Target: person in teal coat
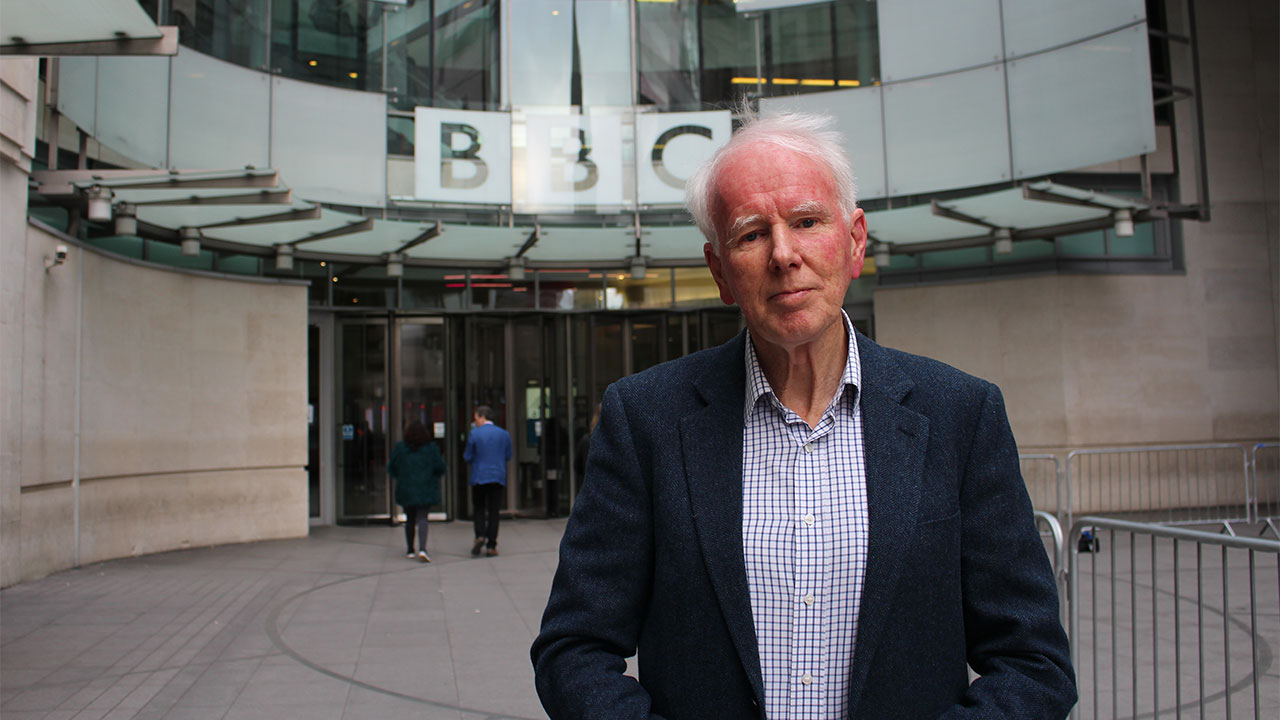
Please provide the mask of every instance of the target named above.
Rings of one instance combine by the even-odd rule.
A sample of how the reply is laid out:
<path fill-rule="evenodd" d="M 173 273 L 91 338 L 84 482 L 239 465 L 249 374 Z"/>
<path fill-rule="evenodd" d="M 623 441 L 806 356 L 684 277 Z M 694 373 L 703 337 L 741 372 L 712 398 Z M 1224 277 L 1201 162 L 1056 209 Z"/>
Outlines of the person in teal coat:
<path fill-rule="evenodd" d="M 395 481 L 395 501 L 406 511 L 405 536 L 407 547 L 407 557 L 425 562 L 431 561 L 427 551 L 427 516 L 429 506 L 440 503 L 441 498 L 440 479 L 447 467 L 437 446 L 424 423 L 414 421 L 406 428 L 404 439 L 394 447 L 387 468 L 389 474 Z M 415 554 L 414 545 L 415 528 L 419 548 Z"/>

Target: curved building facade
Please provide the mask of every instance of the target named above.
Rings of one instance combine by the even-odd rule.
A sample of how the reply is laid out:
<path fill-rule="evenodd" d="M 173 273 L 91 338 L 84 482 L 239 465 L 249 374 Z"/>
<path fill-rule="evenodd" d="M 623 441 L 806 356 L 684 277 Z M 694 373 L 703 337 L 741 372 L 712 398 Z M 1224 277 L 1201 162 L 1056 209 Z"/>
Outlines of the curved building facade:
<path fill-rule="evenodd" d="M 397 516 L 384 463 L 405 422 L 427 421 L 450 466 L 439 517 L 469 516 L 461 449 L 473 405 L 491 404 L 517 444 L 505 507 L 527 516 L 567 513 L 580 483 L 576 452 L 605 386 L 622 376 L 723 341 L 741 329 L 737 310 L 722 305 L 702 261 L 702 239 L 682 206 L 684 178 L 730 135 L 743 102 L 764 114 L 794 110 L 830 113 L 846 139 L 873 242 L 868 272 L 851 286 L 845 307 L 858 328 L 887 344 L 936 357 L 1001 384 L 1021 447 L 1057 453 L 1083 446 L 1265 440 L 1278 434 L 1276 72 L 1275 7 L 1241 0 L 1207 18 L 1182 0 L 1035 3 L 847 0 L 104 0 L 52 9 L 24 0 L 3 5 L 5 384 L 3 501 L 4 584 L 89 561 L 190 545 L 305 534 L 308 523 L 382 523 Z"/>

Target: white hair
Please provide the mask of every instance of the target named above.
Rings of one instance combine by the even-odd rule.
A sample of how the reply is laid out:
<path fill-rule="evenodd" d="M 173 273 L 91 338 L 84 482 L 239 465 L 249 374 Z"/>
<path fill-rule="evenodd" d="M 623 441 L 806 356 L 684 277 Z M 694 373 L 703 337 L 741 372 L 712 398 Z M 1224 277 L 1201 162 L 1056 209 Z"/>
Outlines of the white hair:
<path fill-rule="evenodd" d="M 717 150 L 694 174 L 686 184 L 686 206 L 698 227 L 717 255 L 720 251 L 721 228 L 717 228 L 711 214 L 715 197 L 719 191 L 720 172 L 728 158 L 741 148 L 756 144 L 770 144 L 813 160 L 828 171 L 833 182 L 842 214 L 848 218 L 856 208 L 857 191 L 850 161 L 844 147 L 843 137 L 830 127 L 834 124 L 832 116 L 806 113 L 786 112 L 762 117 L 745 105 L 738 110 L 742 124 L 726 144 Z"/>

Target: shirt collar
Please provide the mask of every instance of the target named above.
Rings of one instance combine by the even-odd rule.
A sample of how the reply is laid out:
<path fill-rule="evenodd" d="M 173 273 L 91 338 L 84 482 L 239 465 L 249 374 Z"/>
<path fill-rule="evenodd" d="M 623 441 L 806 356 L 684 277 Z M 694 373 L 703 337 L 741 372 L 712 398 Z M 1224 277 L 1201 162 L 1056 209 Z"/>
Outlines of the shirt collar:
<path fill-rule="evenodd" d="M 758 400 L 767 395 L 776 401 L 776 397 L 759 363 L 750 331 L 748 328 L 745 358 L 747 385 L 744 412 L 744 422 L 749 420 Z M 839 391 L 833 397 L 833 401 L 846 389 L 851 387 L 856 391 L 861 382 L 860 371 L 860 359 L 853 327 L 847 315 L 842 308 L 841 315 L 846 329 L 847 341 L 847 357 Z"/>

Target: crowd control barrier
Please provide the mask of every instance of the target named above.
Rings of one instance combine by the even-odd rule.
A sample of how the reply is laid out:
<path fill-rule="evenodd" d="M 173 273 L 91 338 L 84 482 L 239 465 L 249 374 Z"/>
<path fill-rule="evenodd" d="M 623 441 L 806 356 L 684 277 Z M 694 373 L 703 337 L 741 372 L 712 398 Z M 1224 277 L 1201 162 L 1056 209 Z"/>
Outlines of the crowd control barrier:
<path fill-rule="evenodd" d="M 1257 537 L 1242 537 L 1086 515 L 1072 524 L 1068 538 L 1069 636 L 1081 698 L 1071 717 L 1095 720 L 1126 718 L 1280 718 L 1280 689 L 1275 669 L 1280 649 L 1280 541 Z"/>

